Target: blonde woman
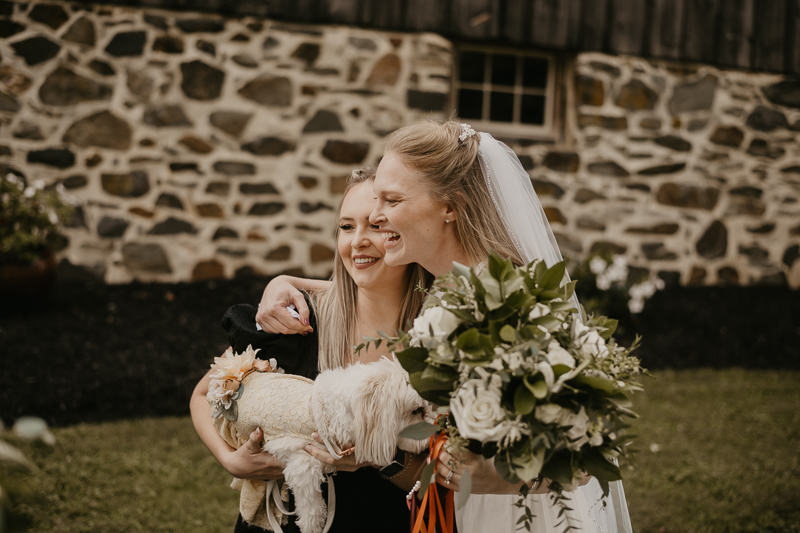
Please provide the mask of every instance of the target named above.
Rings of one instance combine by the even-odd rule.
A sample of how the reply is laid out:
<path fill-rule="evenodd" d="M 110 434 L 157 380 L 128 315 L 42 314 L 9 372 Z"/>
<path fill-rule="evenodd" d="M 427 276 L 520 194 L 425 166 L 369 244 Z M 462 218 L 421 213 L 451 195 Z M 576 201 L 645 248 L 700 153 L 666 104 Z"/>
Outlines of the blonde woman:
<path fill-rule="evenodd" d="M 255 321 L 256 309 L 251 305 L 237 305 L 228 310 L 223 320 L 232 348 L 241 352 L 249 344 L 261 349 L 258 355 L 265 359 L 275 358 L 281 369 L 313 379 L 319 371 L 378 360 L 385 352 L 372 348 L 356 357 L 352 347 L 360 342 L 361 335 L 376 335 L 378 330 L 391 331 L 402 327 L 417 315 L 422 303 L 423 294 L 413 289 L 419 284 L 428 285 L 433 278 L 418 265 L 389 266 L 384 261 L 383 238 L 379 228 L 368 221 L 374 202 L 372 187 L 375 171 L 355 171 L 349 180 L 339 213 L 333 277 L 322 290 L 311 291 L 307 302 L 310 307 L 306 336 L 288 336 L 257 330 Z M 416 480 L 423 465 L 423 456 L 413 456 L 399 450 L 394 464 L 381 470 L 367 465 L 356 465 L 352 455 L 337 461 L 326 452 L 310 445 L 306 450 L 320 460 L 337 466 L 336 490 L 337 498 L 335 517 L 331 530 L 352 532 L 381 530 L 406 533 L 409 521 L 409 513 L 404 496 Z M 282 465 L 269 455 L 260 451 L 261 432 L 257 429 L 247 443 L 235 451 L 214 430 L 206 395 L 210 378 L 207 374 L 197 385 L 191 401 L 192 420 L 201 439 L 226 470 L 239 479 L 257 480 L 244 486 L 245 490 L 258 491 L 263 485 L 260 480 L 282 478 Z M 261 532 L 266 525 L 263 505 L 257 510 L 241 509 L 235 532 Z M 291 522 L 284 531 L 298 531 Z"/>
<path fill-rule="evenodd" d="M 468 125 L 450 120 L 443 122 L 427 121 L 399 129 L 389 136 L 373 189 L 377 201 L 369 220 L 381 227 L 385 237 L 386 263 L 393 265 L 417 263 L 436 276 L 449 272 L 453 261 L 479 268 L 493 249 L 518 265 L 542 258 L 548 266 L 562 260 L 557 243 L 527 174 L 512 150 L 485 133 L 477 133 Z M 464 533 L 487 531 L 514 531 L 519 513 L 513 504 L 522 485 L 507 483 L 498 476 L 491 461 L 468 453 L 463 464 L 452 471 L 447 466 L 449 455 L 444 453 L 437 467 L 437 482 L 456 490 L 465 467 L 471 471 L 473 496 L 457 515 L 459 532 Z M 604 504 L 601 500 L 602 492 L 597 481 L 587 477 L 584 487 L 572 494 L 572 516 L 583 531 L 628 532 L 631 528 L 621 483 L 612 484 L 612 495 Z M 304 287 L 306 280 L 281 278 L 266 288 L 258 320 L 285 332 L 303 332 L 305 328 L 285 320 L 275 302 L 291 303 L 298 300 L 295 285 Z M 553 531 L 559 509 L 552 507 L 547 496 L 535 494 L 528 499 L 535 515 L 534 531 Z M 548 485 L 544 483 L 535 492 L 545 493 Z"/>

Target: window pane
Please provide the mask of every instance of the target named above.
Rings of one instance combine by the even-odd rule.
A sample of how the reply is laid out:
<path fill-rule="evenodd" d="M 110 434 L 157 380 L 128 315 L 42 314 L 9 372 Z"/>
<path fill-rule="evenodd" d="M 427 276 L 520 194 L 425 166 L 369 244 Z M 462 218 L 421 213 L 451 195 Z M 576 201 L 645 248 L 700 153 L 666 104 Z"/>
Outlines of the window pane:
<path fill-rule="evenodd" d="M 547 84 L 548 64 L 548 60 L 542 58 L 526 57 L 523 61 L 523 86 L 531 88 L 546 88 Z"/>
<path fill-rule="evenodd" d="M 482 119 L 483 105 L 483 92 L 478 90 L 460 89 L 458 99 L 458 113 L 461 119 Z"/>
<path fill-rule="evenodd" d="M 516 82 L 516 71 L 517 57 L 512 55 L 501 55 L 497 54 L 492 56 L 492 73 L 491 80 L 493 85 L 499 85 L 514 86 Z"/>
<path fill-rule="evenodd" d="M 485 53 L 466 51 L 460 53 L 460 81 L 464 82 L 479 83 L 483 83 L 484 81 Z"/>
<path fill-rule="evenodd" d="M 490 120 L 500 122 L 513 122 L 514 93 L 493 91 L 490 98 Z"/>
<path fill-rule="evenodd" d="M 540 95 L 522 95 L 520 122 L 529 124 L 544 125 L 545 105 L 545 97 Z"/>

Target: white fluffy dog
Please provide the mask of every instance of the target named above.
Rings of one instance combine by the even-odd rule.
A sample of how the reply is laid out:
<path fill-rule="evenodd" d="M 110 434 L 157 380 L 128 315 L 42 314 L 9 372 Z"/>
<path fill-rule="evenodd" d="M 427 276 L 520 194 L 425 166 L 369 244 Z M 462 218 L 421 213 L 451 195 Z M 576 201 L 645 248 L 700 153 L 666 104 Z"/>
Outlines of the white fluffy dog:
<path fill-rule="evenodd" d="M 396 447 L 417 454 L 426 448 L 428 442 L 401 438 L 398 433 L 405 427 L 430 417 L 430 407 L 408 383 L 407 374 L 398 362 L 383 358 L 377 362 L 351 365 L 345 368 L 324 371 L 313 381 L 297 376 L 275 373 L 251 372 L 241 380 L 242 392 L 236 400 L 236 416 L 216 416 L 215 426 L 228 443 L 235 447 L 242 444 L 256 427 L 261 427 L 264 433 L 264 450 L 283 462 L 285 482 L 294 494 L 298 526 L 305 533 L 319 533 L 330 526 L 320 486 L 334 468 L 315 459 L 304 450 L 305 445 L 312 444 L 336 454 L 340 452 L 338 445 L 355 447 L 355 458 L 358 463 L 387 465 L 392 462 Z M 286 514 L 277 485 L 272 481 L 267 488 L 267 502 L 271 492 L 277 509 Z M 280 514 L 272 512 L 268 504 L 266 514 L 273 531 L 280 531 Z M 310 436 L 316 430 L 326 443 L 325 448 Z M 330 501 L 332 518 L 334 503 Z"/>

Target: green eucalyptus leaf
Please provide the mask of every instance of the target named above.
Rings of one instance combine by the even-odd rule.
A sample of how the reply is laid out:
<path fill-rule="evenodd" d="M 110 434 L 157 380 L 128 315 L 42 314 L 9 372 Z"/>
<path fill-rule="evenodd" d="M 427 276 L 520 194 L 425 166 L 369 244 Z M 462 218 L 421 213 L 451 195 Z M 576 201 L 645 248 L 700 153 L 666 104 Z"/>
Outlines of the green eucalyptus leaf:
<path fill-rule="evenodd" d="M 436 426 L 427 422 L 421 421 L 404 428 L 398 435 L 400 437 L 416 440 L 424 440 L 435 434 L 440 429 Z"/>
<path fill-rule="evenodd" d="M 425 362 L 428 356 L 428 351 L 424 348 L 412 347 L 395 353 L 395 355 L 403 368 L 408 372 L 411 373 L 424 371 L 428 366 Z"/>
<path fill-rule="evenodd" d="M 511 343 L 517 341 L 517 334 L 516 330 L 513 326 L 509 325 L 504 325 L 500 330 L 499 335 L 501 339 L 507 342 Z"/>
<path fill-rule="evenodd" d="M 479 355 L 483 353 L 480 341 L 480 332 L 475 328 L 471 328 L 457 336 L 456 348 L 470 355 Z"/>
<path fill-rule="evenodd" d="M 614 319 L 607 319 L 602 327 L 607 328 L 598 332 L 603 339 L 607 340 L 613 335 L 617 328 L 618 324 L 618 320 Z"/>
<path fill-rule="evenodd" d="M 482 279 L 485 290 L 484 301 L 487 307 L 490 311 L 499 308 L 503 303 L 503 299 L 501 295 L 500 284 L 497 280 L 489 276 Z"/>
<path fill-rule="evenodd" d="M 426 369 L 422 373 L 421 378 L 428 380 L 438 381 L 452 389 L 453 382 L 458 379 L 459 373 L 455 370 L 446 366 L 432 365 L 428 365 Z"/>
<path fill-rule="evenodd" d="M 495 469 L 498 475 L 504 480 L 510 483 L 518 483 L 521 481 L 516 474 L 511 464 L 511 460 L 508 451 L 503 451 L 494 456 L 494 463 Z"/>
<path fill-rule="evenodd" d="M 582 384 L 590 387 L 610 394 L 614 392 L 614 384 L 611 380 L 599 377 L 590 376 L 586 376 L 582 374 L 579 374 L 571 380 L 571 383 L 576 384 Z"/>
<path fill-rule="evenodd" d="M 573 471 L 571 453 L 569 450 L 561 450 L 553 455 L 551 458 L 546 461 L 542 468 L 541 473 L 544 477 L 558 482 L 562 484 L 571 484 Z"/>
<path fill-rule="evenodd" d="M 433 476 L 435 475 L 435 469 L 436 461 L 432 461 L 427 465 L 425 466 L 420 477 L 420 481 L 421 485 L 419 492 L 419 497 L 422 498 L 425 494 L 433 480 Z"/>
<path fill-rule="evenodd" d="M 461 509 L 466 504 L 471 493 L 472 487 L 471 474 L 469 468 L 466 468 L 463 473 L 460 480 L 456 503 L 456 509 Z"/>
<path fill-rule="evenodd" d="M 522 480 L 526 482 L 530 481 L 540 474 L 544 461 L 545 452 L 544 448 L 539 448 L 532 453 L 524 455 L 524 461 L 518 458 L 514 460 L 513 464 L 516 475 Z"/>
<path fill-rule="evenodd" d="M 436 379 L 432 379 L 423 377 L 424 371 L 422 372 L 416 372 L 409 374 L 409 380 L 414 389 L 421 393 L 429 391 L 448 391 L 452 390 L 452 383 L 444 383 Z"/>
<path fill-rule="evenodd" d="M 514 294 L 522 288 L 524 284 L 524 277 L 517 275 L 515 275 L 503 283 L 503 287 L 505 296 L 507 297 Z"/>
<path fill-rule="evenodd" d="M 532 393 L 535 398 L 540 400 L 546 397 L 548 392 L 547 386 L 544 380 L 540 379 L 536 381 L 531 382 L 527 374 L 523 379 L 523 381 L 526 386 Z"/>
<path fill-rule="evenodd" d="M 472 272 L 470 268 L 465 265 L 459 263 L 454 261 L 453 264 L 453 273 L 457 276 L 463 276 L 469 279 Z"/>
<path fill-rule="evenodd" d="M 562 261 L 557 263 L 547 270 L 540 281 L 539 286 L 544 289 L 555 289 L 559 288 L 564 277 L 566 266 L 566 261 Z"/>
<path fill-rule="evenodd" d="M 543 261 L 539 261 L 536 265 L 535 270 L 535 274 L 534 276 L 537 282 L 537 286 L 542 287 L 541 282 L 543 278 L 547 271 L 546 265 Z"/>
<path fill-rule="evenodd" d="M 532 412 L 536 404 L 536 400 L 531 390 L 526 385 L 521 385 L 517 387 L 514 396 L 514 408 L 517 413 L 524 416 Z"/>
<path fill-rule="evenodd" d="M 590 449 L 582 454 L 581 466 L 585 471 L 599 480 L 606 482 L 616 481 L 622 479 L 621 473 L 619 467 L 607 459 L 595 448 L 588 448 Z"/>

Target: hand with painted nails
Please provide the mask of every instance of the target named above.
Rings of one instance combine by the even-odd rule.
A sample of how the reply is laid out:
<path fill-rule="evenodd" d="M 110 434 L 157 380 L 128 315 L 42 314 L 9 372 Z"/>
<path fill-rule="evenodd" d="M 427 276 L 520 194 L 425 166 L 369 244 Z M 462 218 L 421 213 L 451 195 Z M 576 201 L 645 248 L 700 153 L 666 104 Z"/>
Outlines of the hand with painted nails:
<path fill-rule="evenodd" d="M 294 286 L 289 276 L 278 276 L 271 281 L 265 289 L 262 298 L 256 317 L 256 321 L 264 331 L 270 333 L 293 334 L 308 334 L 314 331 L 309 324 L 309 309 L 303 293 Z M 290 305 L 294 307 L 297 319 L 289 310 Z"/>
<path fill-rule="evenodd" d="M 259 427 L 251 433 L 249 440 L 237 449 L 226 455 L 222 460 L 223 467 L 233 476 L 240 479 L 252 479 L 275 480 L 284 478 L 282 463 L 269 453 L 262 451 L 263 432 Z"/>

